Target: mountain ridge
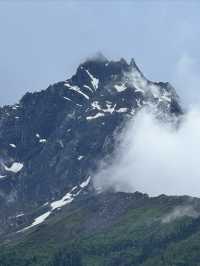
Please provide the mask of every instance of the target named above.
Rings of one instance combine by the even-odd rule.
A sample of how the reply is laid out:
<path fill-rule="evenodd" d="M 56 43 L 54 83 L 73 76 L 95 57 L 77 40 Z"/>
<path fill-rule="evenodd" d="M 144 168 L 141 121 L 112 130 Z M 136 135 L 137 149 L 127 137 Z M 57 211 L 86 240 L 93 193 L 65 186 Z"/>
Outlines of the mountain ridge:
<path fill-rule="evenodd" d="M 165 114 L 181 113 L 177 96 L 172 87 L 165 83 L 155 83 L 147 81 L 133 60 L 129 64 L 122 58 L 120 61 L 90 60 L 83 63 L 78 67 L 75 75 L 65 81 L 57 83 L 40 92 L 25 94 L 17 105 L 12 106 L 1 109 L 0 121 L 3 129 L 0 133 L 2 154 L 1 159 L 1 194 L 6 206 L 11 206 L 18 202 L 21 210 L 25 207 L 28 201 L 33 207 L 37 202 L 38 207 L 47 202 L 58 200 L 64 196 L 66 190 L 70 191 L 75 185 L 79 185 L 86 180 L 97 164 L 103 157 L 114 149 L 114 131 L 123 126 L 123 123 L 135 114 L 142 106 L 149 105 L 161 110 Z M 49 177 L 50 172 L 54 173 L 53 177 Z M 64 165 L 71 165 L 69 168 Z M 76 169 L 78 164 L 78 168 L 79 174 Z M 46 180 L 40 177 L 45 176 Z"/>
<path fill-rule="evenodd" d="M 149 108 L 155 111 L 159 119 L 166 120 L 184 115 L 177 93 L 169 82 L 153 82 L 145 78 L 133 59 L 128 63 L 123 59 L 116 61 L 110 61 L 103 57 L 101 60 L 89 59 L 79 65 L 76 72 L 72 77 L 49 86 L 46 90 L 33 93 L 26 93 L 17 104 L 0 108 L 0 148 L 1 152 L 0 163 L 0 238 L 2 242 L 2 252 L 0 252 L 0 265 L 88 265 L 143 265 L 158 248 L 160 253 L 164 254 L 164 248 L 173 243 L 172 239 L 178 234 L 177 241 L 182 241 L 181 233 L 186 234 L 185 238 L 190 237 L 193 231 L 198 231 L 199 199 L 187 197 L 173 197 L 161 196 L 153 198 L 139 192 L 132 193 L 121 193 L 110 190 L 100 193 L 95 190 L 92 183 L 94 175 L 101 161 L 111 158 L 116 146 L 116 137 L 124 128 L 127 123 L 143 108 Z M 164 216 L 171 213 L 179 218 L 170 220 L 172 216 Z M 180 235 L 175 229 L 177 222 L 180 227 Z M 162 238 L 160 250 L 158 236 Z M 152 240 L 153 244 L 152 248 L 147 247 Z M 163 223 L 164 218 L 172 222 Z M 28 255 L 23 254 L 26 246 Z M 144 238 L 137 232 L 144 232 Z M 181 209 L 182 217 L 177 211 Z M 71 257 L 75 262 L 69 263 Z M 123 236 L 126 230 L 130 233 Z M 94 239 L 90 234 L 94 232 Z M 146 218 L 151 223 L 146 223 Z M 67 250 L 66 255 L 63 249 Z"/>

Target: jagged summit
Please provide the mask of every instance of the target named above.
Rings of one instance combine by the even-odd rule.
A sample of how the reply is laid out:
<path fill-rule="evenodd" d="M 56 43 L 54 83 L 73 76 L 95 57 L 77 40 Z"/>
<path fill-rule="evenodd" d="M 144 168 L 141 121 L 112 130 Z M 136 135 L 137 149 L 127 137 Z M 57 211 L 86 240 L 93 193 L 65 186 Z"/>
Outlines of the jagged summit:
<path fill-rule="evenodd" d="M 76 74 L 71 78 L 72 83 L 76 84 L 79 86 L 84 83 L 88 86 L 91 84 L 89 84 L 91 77 L 94 81 L 94 79 L 98 79 L 99 83 L 99 87 L 101 90 L 101 87 L 112 83 L 117 81 L 122 82 L 129 76 L 130 76 L 132 72 L 139 77 L 139 76 L 144 79 L 144 76 L 137 66 L 134 62 L 134 60 L 132 60 L 130 64 L 123 58 L 120 59 L 115 61 L 106 59 L 103 55 L 100 55 L 101 59 L 93 57 L 80 64 L 78 68 L 77 69 Z"/>
<path fill-rule="evenodd" d="M 131 76 L 135 78 L 139 82 L 140 80 L 140 86 L 145 83 L 148 85 L 156 84 L 158 85 L 162 83 L 162 84 L 166 84 L 165 86 L 169 88 L 172 87 L 168 82 L 154 82 L 147 79 L 141 70 L 136 63 L 133 57 L 129 63 L 123 58 L 113 61 L 115 60 L 108 60 L 103 54 L 99 53 L 97 55 L 87 59 L 82 63 L 78 66 L 76 74 L 71 78 L 80 80 L 84 83 L 84 75 L 86 81 L 88 72 L 93 75 L 101 81 L 99 82 L 106 82 L 111 81 L 114 77 L 114 79 L 119 78 L 129 79 L 133 86 L 134 84 L 133 78 L 131 81 Z"/>
<path fill-rule="evenodd" d="M 120 93 L 127 90 L 127 92 L 131 90 L 142 94 L 143 100 L 146 104 L 152 104 L 156 106 L 162 106 L 162 108 L 166 110 L 172 107 L 171 106 L 170 102 L 174 104 L 174 100 L 178 101 L 178 97 L 173 87 L 168 83 L 158 82 L 154 82 L 147 79 L 137 65 L 134 59 L 131 59 L 130 64 L 122 57 L 119 61 L 99 60 L 87 60 L 79 66 L 75 75 L 71 79 L 67 80 L 69 88 L 73 84 L 79 86 L 82 92 L 88 95 L 89 99 L 94 96 L 94 89 L 98 93 L 102 95 L 113 93 Z M 93 95 L 90 94 L 93 90 Z M 87 92 L 88 89 L 91 92 Z"/>

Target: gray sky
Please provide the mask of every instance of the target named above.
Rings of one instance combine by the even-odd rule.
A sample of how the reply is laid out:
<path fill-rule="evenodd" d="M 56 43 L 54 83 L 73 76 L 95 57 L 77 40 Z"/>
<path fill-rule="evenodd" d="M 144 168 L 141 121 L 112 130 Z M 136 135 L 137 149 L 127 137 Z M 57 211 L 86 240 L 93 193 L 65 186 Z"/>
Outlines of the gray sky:
<path fill-rule="evenodd" d="M 53 1 L 14 1 L 0 1 L 0 105 L 14 103 L 27 91 L 32 91 L 46 88 L 49 84 L 65 79 L 71 75 L 82 60 L 98 51 L 102 51 L 108 58 L 116 59 L 123 57 L 128 60 L 133 56 L 147 78 L 162 81 L 170 81 L 177 89 L 183 100 L 191 105 L 194 101 L 197 105 L 200 101 L 200 48 L 200 4 L 196 1 L 115 1 Z"/>

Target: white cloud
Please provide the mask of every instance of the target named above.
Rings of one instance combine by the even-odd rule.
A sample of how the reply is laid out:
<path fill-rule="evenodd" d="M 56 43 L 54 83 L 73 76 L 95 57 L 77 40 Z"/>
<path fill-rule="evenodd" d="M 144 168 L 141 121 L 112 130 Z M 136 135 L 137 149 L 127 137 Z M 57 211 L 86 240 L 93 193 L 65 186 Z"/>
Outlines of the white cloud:
<path fill-rule="evenodd" d="M 162 218 L 162 222 L 165 223 L 173 222 L 175 220 L 183 217 L 186 216 L 194 218 L 197 218 L 199 216 L 199 212 L 196 211 L 193 206 L 189 205 L 185 205 L 187 206 L 176 206 L 171 212 L 167 214 Z"/>
<path fill-rule="evenodd" d="M 177 131 L 174 126 L 175 125 L 158 122 L 152 114 L 143 110 L 129 123 L 121 136 L 122 141 L 120 146 L 117 150 L 112 162 L 107 163 L 103 162 L 100 167 L 99 171 L 94 178 L 94 184 L 96 188 L 108 189 L 112 188 L 117 191 L 129 192 L 140 191 L 149 194 L 153 196 L 161 194 L 174 195 L 178 195 L 187 194 L 193 196 L 200 196 L 200 111 L 193 108 L 185 117 Z"/>

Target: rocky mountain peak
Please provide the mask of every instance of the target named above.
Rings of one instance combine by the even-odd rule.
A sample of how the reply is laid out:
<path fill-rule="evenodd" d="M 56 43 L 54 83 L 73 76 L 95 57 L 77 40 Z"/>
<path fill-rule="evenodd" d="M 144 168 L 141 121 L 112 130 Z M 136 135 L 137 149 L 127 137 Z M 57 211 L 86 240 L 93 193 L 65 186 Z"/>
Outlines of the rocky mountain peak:
<path fill-rule="evenodd" d="M 130 65 L 123 59 L 116 61 L 110 61 L 101 55 L 81 63 L 72 77 L 64 81 L 53 84 L 43 91 L 32 93 L 27 93 L 17 105 L 9 106 L 0 109 L 0 198 L 1 202 L 0 210 L 3 214 L 0 218 L 0 222 L 2 233 L 20 230 L 36 225 L 37 217 L 41 223 L 48 218 L 60 208 L 70 203 L 85 193 L 92 193 L 91 185 L 94 172 L 100 160 L 112 154 L 115 148 L 115 136 L 119 129 L 123 128 L 124 123 L 136 114 L 144 106 L 152 106 L 161 113 L 168 116 L 181 114 L 181 108 L 175 91 L 169 83 L 155 83 L 145 78 L 132 58 Z"/>

